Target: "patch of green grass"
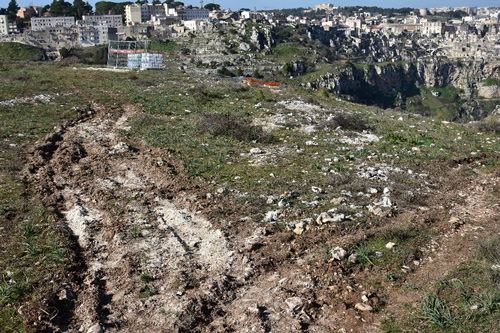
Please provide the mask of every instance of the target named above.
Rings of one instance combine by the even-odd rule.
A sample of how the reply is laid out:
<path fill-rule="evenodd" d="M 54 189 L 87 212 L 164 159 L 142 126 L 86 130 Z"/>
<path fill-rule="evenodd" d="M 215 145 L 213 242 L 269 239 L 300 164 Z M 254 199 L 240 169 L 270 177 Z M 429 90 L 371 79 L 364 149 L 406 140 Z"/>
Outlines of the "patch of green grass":
<path fill-rule="evenodd" d="M 149 50 L 154 51 L 166 52 L 173 53 L 177 53 L 181 51 L 182 46 L 175 41 L 168 40 L 162 41 L 156 40 L 151 42 L 149 46 Z"/>
<path fill-rule="evenodd" d="M 500 86 L 500 80 L 495 78 L 489 77 L 491 78 L 487 78 L 481 81 L 482 84 L 486 86 Z"/>
<path fill-rule="evenodd" d="M 441 300 L 438 296 L 432 294 L 430 295 L 426 295 L 422 301 L 420 302 L 421 316 L 423 319 L 429 322 L 435 327 L 441 330 L 444 330 L 451 327 L 455 324 L 455 320 L 452 315 L 450 309 L 446 303 Z"/>
<path fill-rule="evenodd" d="M 272 49 L 272 54 L 269 56 L 276 61 L 282 63 L 286 63 L 300 59 L 305 59 L 309 57 L 307 54 L 305 47 L 297 43 L 281 43 Z"/>
<path fill-rule="evenodd" d="M 357 255 L 357 262 L 362 265 L 370 264 L 374 265 L 374 263 L 371 259 L 372 256 L 374 256 L 374 252 L 371 248 L 364 244 L 358 244 L 351 248 L 351 252 Z"/>
<path fill-rule="evenodd" d="M 22 321 L 22 320 L 17 312 L 15 307 L 11 306 L 6 306 L 1 308 L 0 309 L 0 332 L 3 333 L 19 332 L 20 333 L 26 332 L 26 330 Z"/>
<path fill-rule="evenodd" d="M 431 289 L 422 299 L 420 303 L 420 318 L 411 318 L 409 325 L 414 326 L 426 331 L 433 332 L 489 332 L 492 327 L 500 327 L 500 292 L 497 288 L 500 284 L 500 275 L 493 266 L 498 259 L 498 236 L 493 236 L 483 241 L 474 260 L 462 262 L 446 276 L 435 282 Z"/>
<path fill-rule="evenodd" d="M 149 273 L 142 273 L 140 277 L 141 281 L 144 283 L 149 283 L 153 281 L 153 278 L 151 274 Z"/>
<path fill-rule="evenodd" d="M 146 285 L 145 287 L 141 288 L 139 293 L 142 298 L 146 298 L 151 297 L 157 294 L 158 293 L 154 287 L 150 285 Z"/>
<path fill-rule="evenodd" d="M 389 318 L 381 320 L 381 328 L 384 332 L 389 333 L 398 333 L 403 332 L 403 330 L 400 325 L 394 318 L 395 317 L 391 316 Z"/>
<path fill-rule="evenodd" d="M 142 237 L 142 234 L 140 229 L 133 227 L 131 230 L 130 234 L 132 238 L 138 238 Z"/>
<path fill-rule="evenodd" d="M 0 42 L 0 60 L 15 60 L 19 61 L 40 60 L 43 58 L 44 53 L 42 49 L 36 47 L 30 46 L 24 44 L 12 42 Z"/>

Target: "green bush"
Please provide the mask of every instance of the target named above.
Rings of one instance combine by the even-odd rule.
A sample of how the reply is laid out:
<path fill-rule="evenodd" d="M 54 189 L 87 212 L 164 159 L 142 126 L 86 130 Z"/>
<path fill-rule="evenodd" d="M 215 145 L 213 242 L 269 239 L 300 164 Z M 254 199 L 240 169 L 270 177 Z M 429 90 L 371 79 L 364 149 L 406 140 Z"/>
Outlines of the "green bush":
<path fill-rule="evenodd" d="M 217 73 L 221 75 L 233 77 L 235 76 L 234 73 L 233 73 L 224 66 L 221 69 L 217 70 Z"/>

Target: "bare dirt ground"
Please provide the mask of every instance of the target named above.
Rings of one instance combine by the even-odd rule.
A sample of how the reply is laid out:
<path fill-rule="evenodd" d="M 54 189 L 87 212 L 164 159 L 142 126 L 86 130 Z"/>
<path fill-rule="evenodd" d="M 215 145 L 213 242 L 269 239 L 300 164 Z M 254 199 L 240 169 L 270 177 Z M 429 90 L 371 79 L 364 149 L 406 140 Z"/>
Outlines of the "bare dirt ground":
<path fill-rule="evenodd" d="M 55 303 L 61 313 L 49 324 L 55 331 L 84 332 L 289 332 L 299 331 L 320 332 L 380 332 L 379 324 L 389 311 L 397 316 L 403 304 L 415 304 L 417 292 L 402 292 L 400 286 L 387 281 L 383 292 L 369 286 L 377 270 L 359 266 L 347 267 L 339 261 L 325 261 L 316 250 L 325 239 L 345 245 L 352 236 L 311 230 L 306 236 L 300 237 L 288 231 L 279 231 L 251 220 L 242 223 L 238 214 L 220 217 L 230 203 L 215 195 L 206 196 L 206 189 L 193 186 L 166 152 L 126 141 L 127 119 L 141 109 L 134 105 L 120 105 L 108 110 L 94 104 L 88 116 L 59 128 L 36 147 L 26 170 L 27 180 L 33 184 L 47 207 L 52 207 L 73 236 L 76 249 L 73 280 L 59 287 Z M 424 255 L 411 269 L 407 282 L 420 285 L 446 274 L 447 270 L 473 253 L 472 248 L 484 234 L 498 233 L 500 208 L 494 198 L 500 187 L 499 176 L 480 176 L 468 181 L 463 175 L 471 162 L 463 161 L 445 169 L 425 207 L 416 211 L 407 210 L 390 221 L 395 225 L 408 222 L 429 226 L 440 233 L 423 249 Z M 387 311 L 374 313 L 357 309 L 355 304 L 364 303 L 378 307 L 383 297 Z M 325 275 L 331 280 L 325 283 Z"/>

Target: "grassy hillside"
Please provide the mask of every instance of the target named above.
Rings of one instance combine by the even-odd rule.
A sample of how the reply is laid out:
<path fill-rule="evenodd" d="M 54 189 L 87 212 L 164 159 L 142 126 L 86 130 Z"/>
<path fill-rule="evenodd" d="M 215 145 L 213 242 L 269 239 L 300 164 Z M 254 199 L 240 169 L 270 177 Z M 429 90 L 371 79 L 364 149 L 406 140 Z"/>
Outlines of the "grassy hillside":
<path fill-rule="evenodd" d="M 32 46 L 25 45 L 20 43 L 8 42 L 0 43 L 0 60 L 17 60 L 24 61 L 35 60 L 39 60 L 43 59 L 44 52 L 40 49 Z"/>
<path fill-rule="evenodd" d="M 246 237 L 261 226 L 270 232 L 264 246 L 248 256 L 258 264 L 254 274 L 291 267 L 301 271 L 301 276 L 312 275 L 313 284 L 286 293 L 314 292 L 314 311 L 326 311 L 331 307 L 318 304 L 342 304 L 344 310 L 354 312 L 354 304 L 360 302 L 362 286 L 378 300 L 366 321 L 381 321 L 385 332 L 425 331 L 429 332 L 456 331 L 485 332 L 500 325 L 499 273 L 491 267 L 499 265 L 498 216 L 488 217 L 486 222 L 471 215 L 464 223 L 471 229 L 449 226 L 450 215 L 469 204 L 468 188 L 493 186 L 492 182 L 481 182 L 498 176 L 500 147 L 497 120 L 486 126 L 460 124 L 340 101 L 299 87 L 275 88 L 243 85 L 234 80 L 180 71 L 175 64 L 166 71 L 94 71 L 79 65 L 49 64 L 19 64 L 5 61 L 2 70 L 0 96 L 0 225 L 3 236 L 0 251 L 0 332 L 35 330 L 40 316 L 45 322 L 57 316 L 55 284 L 70 283 L 76 266 L 70 235 L 62 226 L 62 218 L 46 207 L 23 180 L 22 169 L 32 146 L 61 123 L 83 117 L 94 106 L 113 112 L 118 105 L 134 104 L 142 111 L 130 116 L 129 127 L 120 133 L 122 141 L 169 155 L 168 163 L 151 155 L 151 163 L 167 170 L 178 164 L 178 176 L 197 186 L 200 198 L 211 192 L 221 209 L 212 215 L 213 219 L 228 224 L 226 232 L 237 237 Z M 447 272 L 443 277 L 429 269 L 434 279 L 420 272 L 441 259 L 429 248 L 448 239 L 452 240 L 443 256 L 452 255 Z M 358 258 L 352 262 L 345 257 L 337 262 L 331 259 L 335 248 L 340 245 Z M 484 190 L 484 210 L 474 207 L 476 213 L 490 209 L 498 190 Z M 316 223 L 323 214 L 338 216 L 336 223 Z M 471 242 L 467 235 L 470 230 L 481 232 L 481 241 Z M 376 208 L 389 192 L 392 203 L 380 211 Z M 442 91 L 441 103 L 453 97 L 456 92 Z M 303 233 L 294 232 L 299 222 L 305 224 Z M 391 251 L 386 248 L 387 242 L 396 242 L 396 248 Z M 268 218 L 271 211 L 280 211 L 276 217 Z M 46 99 L 34 98 L 42 93 Z"/>

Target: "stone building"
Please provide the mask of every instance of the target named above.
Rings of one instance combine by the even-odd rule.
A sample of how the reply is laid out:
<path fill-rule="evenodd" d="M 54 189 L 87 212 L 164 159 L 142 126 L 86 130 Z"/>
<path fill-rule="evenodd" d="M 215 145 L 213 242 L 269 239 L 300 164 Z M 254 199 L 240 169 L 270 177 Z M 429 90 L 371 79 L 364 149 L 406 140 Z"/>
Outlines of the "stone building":
<path fill-rule="evenodd" d="M 7 15 L 0 15 L 0 35 L 7 35 L 9 30 L 8 27 L 8 20 Z"/>
<path fill-rule="evenodd" d="M 82 20 L 77 21 L 78 26 L 79 25 L 95 25 L 93 24 L 98 23 L 102 24 L 103 23 L 109 27 L 117 27 L 123 25 L 123 19 L 122 15 L 83 15 Z"/>
<path fill-rule="evenodd" d="M 61 27 L 70 27 L 75 25 L 75 17 L 52 17 L 46 16 L 48 17 L 31 17 L 31 23 L 32 31 L 40 31 L 46 28 Z"/>
<path fill-rule="evenodd" d="M 106 23 L 100 22 L 96 22 L 93 24 L 80 25 L 76 27 L 77 31 L 79 44 L 84 47 L 98 45 L 103 44 L 107 44 L 109 40 L 116 40 L 117 27 L 109 27 Z"/>

